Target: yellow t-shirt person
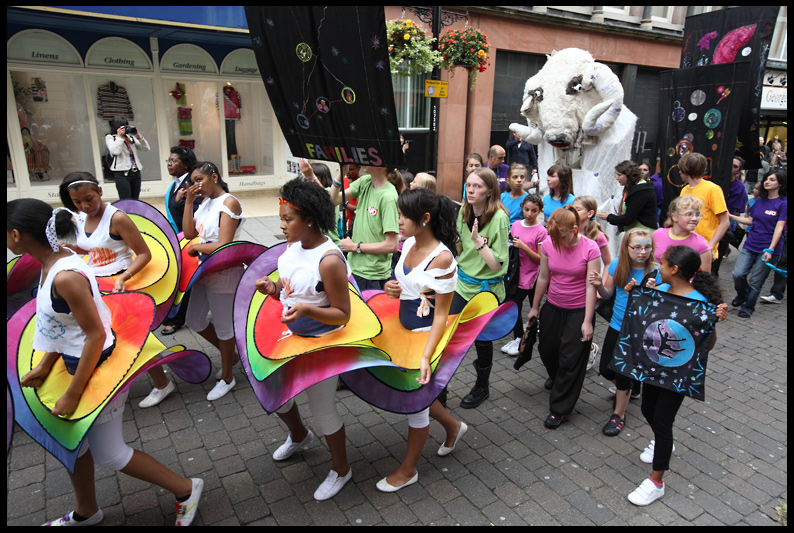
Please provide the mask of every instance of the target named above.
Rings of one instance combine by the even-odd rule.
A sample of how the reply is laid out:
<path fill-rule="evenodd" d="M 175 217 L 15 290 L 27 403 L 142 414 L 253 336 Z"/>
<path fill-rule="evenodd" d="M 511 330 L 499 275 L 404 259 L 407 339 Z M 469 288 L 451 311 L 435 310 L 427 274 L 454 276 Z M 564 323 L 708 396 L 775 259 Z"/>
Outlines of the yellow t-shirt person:
<path fill-rule="evenodd" d="M 719 226 L 719 220 L 717 216 L 722 213 L 727 212 L 727 207 L 724 194 L 722 188 L 712 182 L 702 179 L 698 184 L 693 187 L 688 184 L 684 185 L 679 196 L 693 196 L 699 199 L 703 205 L 701 212 L 702 218 L 695 229 L 696 233 L 704 237 L 709 242 Z M 712 251 L 715 259 L 718 257 L 716 244 Z"/>

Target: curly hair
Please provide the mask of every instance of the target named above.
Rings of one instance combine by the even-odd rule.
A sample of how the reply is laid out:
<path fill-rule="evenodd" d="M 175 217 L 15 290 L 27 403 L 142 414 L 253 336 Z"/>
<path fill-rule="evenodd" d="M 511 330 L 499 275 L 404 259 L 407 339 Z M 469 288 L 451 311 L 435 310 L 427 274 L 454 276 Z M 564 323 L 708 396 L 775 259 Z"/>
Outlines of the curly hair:
<path fill-rule="evenodd" d="M 722 303 L 722 292 L 717 278 L 708 272 L 700 271 L 701 263 L 700 255 L 693 249 L 687 246 L 680 245 L 668 248 L 662 256 L 669 266 L 675 266 L 679 267 L 678 276 L 686 280 L 691 280 L 692 287 L 703 295 L 711 303 L 715 305 Z"/>
<path fill-rule="evenodd" d="M 78 210 L 73 202 L 69 193 L 69 188 L 77 182 L 81 182 L 79 185 L 75 185 L 75 190 L 84 184 L 83 182 L 90 182 L 95 184 L 95 188 L 98 193 L 100 185 L 96 177 L 94 177 L 91 173 L 81 171 L 79 172 L 73 172 L 65 176 L 59 188 L 59 196 L 64 206 L 68 209 L 74 212 L 78 212 Z"/>
<path fill-rule="evenodd" d="M 327 191 L 322 188 L 299 177 L 291 180 L 284 184 L 280 191 L 280 197 L 297 208 L 298 214 L 306 221 L 312 220 L 320 231 L 324 233 L 329 231 L 336 230 L 336 223 L 334 206 Z"/>
<path fill-rule="evenodd" d="M 453 256 L 457 256 L 457 248 L 456 244 L 460 239 L 456 226 L 455 204 L 446 196 L 437 194 L 425 188 L 407 190 L 398 197 L 398 207 L 403 216 L 418 224 L 426 213 L 430 214 L 430 226 L 434 236 L 449 249 Z"/>
<path fill-rule="evenodd" d="M 625 187 L 627 191 L 637 184 L 642 177 L 639 167 L 636 163 L 630 160 L 624 160 L 615 167 L 616 172 L 623 174 L 628 178 Z"/>

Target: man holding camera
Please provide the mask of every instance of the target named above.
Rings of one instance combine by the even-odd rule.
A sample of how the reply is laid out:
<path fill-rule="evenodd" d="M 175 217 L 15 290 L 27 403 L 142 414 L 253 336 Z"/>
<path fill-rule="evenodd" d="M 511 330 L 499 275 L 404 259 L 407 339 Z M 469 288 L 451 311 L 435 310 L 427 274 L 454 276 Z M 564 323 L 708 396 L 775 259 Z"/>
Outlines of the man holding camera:
<path fill-rule="evenodd" d="M 150 146 L 137 129 L 129 125 L 127 119 L 116 119 L 111 122 L 111 130 L 116 132 L 106 135 L 105 139 L 111 159 L 110 169 L 113 173 L 116 187 L 120 199 L 138 199 L 141 191 L 141 166 L 138 154 L 139 150 L 150 151 Z"/>

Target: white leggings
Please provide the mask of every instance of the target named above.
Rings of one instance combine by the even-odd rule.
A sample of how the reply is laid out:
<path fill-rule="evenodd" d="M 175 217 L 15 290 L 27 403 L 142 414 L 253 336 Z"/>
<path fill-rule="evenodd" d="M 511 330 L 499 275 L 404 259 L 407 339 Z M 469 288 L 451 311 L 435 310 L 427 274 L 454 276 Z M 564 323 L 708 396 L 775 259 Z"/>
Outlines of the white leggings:
<path fill-rule="evenodd" d="M 330 435 L 335 433 L 341 429 L 343 425 L 342 418 L 336 407 L 335 395 L 337 383 L 337 375 L 322 381 L 306 389 L 306 394 L 308 398 L 311 411 L 317 426 L 323 435 Z M 280 414 L 284 414 L 290 410 L 294 404 L 294 400 L 291 399 L 275 412 Z"/>
<path fill-rule="evenodd" d="M 233 315 L 233 306 L 236 287 L 244 271 L 242 265 L 213 274 L 202 280 L 192 288 L 185 322 L 193 331 L 198 332 L 204 331 L 210 325 L 208 315 L 211 310 L 216 335 L 219 340 L 226 340 L 234 338 Z"/>
<path fill-rule="evenodd" d="M 128 393 L 124 392 L 105 407 L 87 434 L 86 439 L 80 449 L 78 456 L 82 456 L 90 449 L 95 463 L 110 470 L 119 471 L 126 467 L 133 455 L 134 450 L 124 442 L 122 429 L 123 415 Z"/>
<path fill-rule="evenodd" d="M 419 412 L 407 415 L 409 428 L 420 429 L 425 428 L 429 426 L 429 413 L 430 409 L 429 407 Z"/>

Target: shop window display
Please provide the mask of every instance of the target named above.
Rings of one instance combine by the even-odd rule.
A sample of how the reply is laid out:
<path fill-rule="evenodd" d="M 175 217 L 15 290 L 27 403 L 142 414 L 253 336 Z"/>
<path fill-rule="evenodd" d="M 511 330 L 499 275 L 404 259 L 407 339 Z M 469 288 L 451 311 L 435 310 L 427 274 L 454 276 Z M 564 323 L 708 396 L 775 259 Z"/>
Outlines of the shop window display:
<path fill-rule="evenodd" d="M 161 181 L 160 156 L 155 114 L 152 79 L 140 77 L 126 77 L 118 75 L 97 75 L 90 78 L 93 100 L 93 116 L 95 120 L 98 139 L 99 155 L 102 159 L 102 165 L 105 182 L 113 181 L 113 175 L 110 169 L 110 158 L 106 159 L 108 150 L 105 140 L 106 134 L 115 135 L 116 131 L 112 129 L 111 122 L 118 118 L 128 120 L 130 126 L 137 128 L 148 143 L 149 151 L 139 150 L 137 154 L 141 170 L 141 180 L 146 181 Z"/>
<path fill-rule="evenodd" d="M 221 161 L 221 151 L 220 121 L 216 98 L 218 84 L 214 82 L 191 81 L 181 80 L 166 80 L 164 85 L 169 92 L 166 101 L 169 146 L 185 146 L 193 149 L 199 161 Z"/>
<path fill-rule="evenodd" d="M 51 181 L 57 183 L 68 173 L 79 170 L 92 170 L 94 166 L 89 127 L 89 115 L 83 95 L 82 77 L 64 73 L 23 70 L 10 72 L 12 82 L 19 127 L 21 131 L 31 186 L 46 184 Z"/>

